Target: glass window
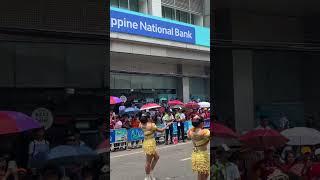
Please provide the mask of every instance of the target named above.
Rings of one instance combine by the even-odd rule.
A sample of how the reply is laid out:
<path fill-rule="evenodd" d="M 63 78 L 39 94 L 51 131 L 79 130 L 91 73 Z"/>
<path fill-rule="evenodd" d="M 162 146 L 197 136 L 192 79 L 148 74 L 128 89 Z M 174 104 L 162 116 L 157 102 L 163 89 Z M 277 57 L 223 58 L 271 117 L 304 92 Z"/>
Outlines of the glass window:
<path fill-rule="evenodd" d="M 187 23 L 190 23 L 190 13 L 185 12 L 183 11 L 177 10 L 176 13 L 177 17 L 176 15 L 176 20 Z"/>
<path fill-rule="evenodd" d="M 119 0 L 111 0 L 110 3 L 110 5 L 115 7 L 119 7 Z"/>
<path fill-rule="evenodd" d="M 174 13 L 174 9 L 168 7 L 162 6 L 162 15 L 164 18 L 171 19 L 176 19 L 173 17 L 175 17 Z"/>
<path fill-rule="evenodd" d="M 128 0 L 120 0 L 120 8 L 128 9 L 129 7 L 129 5 Z"/>
<path fill-rule="evenodd" d="M 134 11 L 139 12 L 139 4 L 138 0 L 129 0 L 130 6 L 130 10 Z"/>

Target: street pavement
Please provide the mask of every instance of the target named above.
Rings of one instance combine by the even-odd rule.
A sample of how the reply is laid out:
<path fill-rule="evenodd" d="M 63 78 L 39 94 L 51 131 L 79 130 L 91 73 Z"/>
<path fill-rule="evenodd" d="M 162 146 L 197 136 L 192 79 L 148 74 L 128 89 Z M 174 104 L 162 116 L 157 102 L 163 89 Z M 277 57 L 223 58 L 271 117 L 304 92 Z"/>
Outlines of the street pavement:
<path fill-rule="evenodd" d="M 154 170 L 154 176 L 159 180 L 195 180 L 198 176 L 192 172 L 191 163 L 192 144 L 189 140 L 189 142 L 176 144 L 177 145 L 161 145 L 157 146 L 160 158 Z M 110 176 L 112 180 L 144 180 L 145 174 L 145 156 L 141 148 L 129 151 L 125 150 L 125 151 L 112 152 L 110 155 L 110 163 L 111 169 Z"/>

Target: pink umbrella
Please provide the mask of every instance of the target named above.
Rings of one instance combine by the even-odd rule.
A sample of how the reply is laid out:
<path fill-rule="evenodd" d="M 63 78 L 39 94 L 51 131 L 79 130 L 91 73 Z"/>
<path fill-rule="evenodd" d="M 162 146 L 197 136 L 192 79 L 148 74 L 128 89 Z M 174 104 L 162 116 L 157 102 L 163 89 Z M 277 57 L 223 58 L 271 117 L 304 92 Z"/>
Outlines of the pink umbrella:
<path fill-rule="evenodd" d="M 200 105 L 197 103 L 193 101 L 192 101 L 190 102 L 189 102 L 186 104 L 185 105 L 186 108 L 192 109 L 196 109 L 200 108 Z"/>
<path fill-rule="evenodd" d="M 227 127 L 221 124 L 217 123 L 215 123 L 211 122 L 212 126 L 210 127 L 212 128 L 211 131 L 213 136 L 221 137 L 225 137 L 236 138 L 238 137 L 238 134 L 234 132 L 234 131 Z"/>
<path fill-rule="evenodd" d="M 161 106 L 155 103 L 150 103 L 143 105 L 140 109 L 141 111 L 151 109 L 157 108 L 161 108 Z"/>
<path fill-rule="evenodd" d="M 41 127 L 40 123 L 35 120 L 32 118 L 24 114 L 19 112 L 9 111 L 0 111 L 0 134 L 8 134 L 17 133 L 30 130 L 32 129 L 36 129 Z"/>
<path fill-rule="evenodd" d="M 119 98 L 114 96 L 110 96 L 110 105 L 118 104 L 122 102 L 123 101 Z"/>
<path fill-rule="evenodd" d="M 265 149 L 271 147 L 279 147 L 285 145 L 288 141 L 289 140 L 278 132 L 274 130 L 270 129 L 258 129 L 250 131 L 242 136 L 238 139 L 246 145 L 253 148 Z"/>
<path fill-rule="evenodd" d="M 169 107 L 170 106 L 183 105 L 184 105 L 184 103 L 178 100 L 172 100 L 168 102 Z"/>

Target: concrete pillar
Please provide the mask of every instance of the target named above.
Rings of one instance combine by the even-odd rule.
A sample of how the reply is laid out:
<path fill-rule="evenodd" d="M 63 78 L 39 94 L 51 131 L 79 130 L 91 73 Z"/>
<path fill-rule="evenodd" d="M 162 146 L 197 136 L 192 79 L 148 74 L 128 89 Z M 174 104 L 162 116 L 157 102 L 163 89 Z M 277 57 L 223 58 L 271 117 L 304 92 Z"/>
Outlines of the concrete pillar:
<path fill-rule="evenodd" d="M 162 13 L 161 0 L 150 0 L 148 1 L 149 5 L 149 11 L 151 15 L 155 16 L 162 17 Z"/>
<path fill-rule="evenodd" d="M 233 53 L 233 76 L 234 96 L 234 100 L 235 122 L 235 126 L 238 131 L 244 131 L 253 129 L 255 125 L 254 116 L 254 109 L 253 74 L 253 52 L 250 50 L 233 50 L 232 55 Z"/>
<path fill-rule="evenodd" d="M 183 102 L 186 103 L 190 101 L 190 91 L 189 78 L 187 77 L 183 77 L 182 80 L 182 86 L 183 98 Z"/>

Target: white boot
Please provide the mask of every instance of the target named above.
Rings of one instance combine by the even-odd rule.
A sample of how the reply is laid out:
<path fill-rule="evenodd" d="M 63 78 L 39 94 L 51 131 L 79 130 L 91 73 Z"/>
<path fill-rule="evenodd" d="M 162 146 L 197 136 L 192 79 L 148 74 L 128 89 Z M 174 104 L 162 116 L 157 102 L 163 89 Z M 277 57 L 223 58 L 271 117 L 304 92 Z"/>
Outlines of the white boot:
<path fill-rule="evenodd" d="M 150 179 L 152 180 L 156 180 L 156 178 L 154 176 L 152 170 L 150 173 Z"/>
<path fill-rule="evenodd" d="M 143 179 L 146 180 L 152 180 L 150 175 L 145 175 L 147 176 Z"/>

